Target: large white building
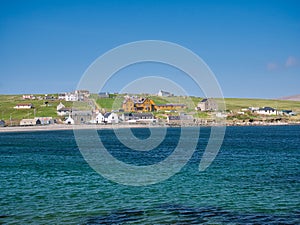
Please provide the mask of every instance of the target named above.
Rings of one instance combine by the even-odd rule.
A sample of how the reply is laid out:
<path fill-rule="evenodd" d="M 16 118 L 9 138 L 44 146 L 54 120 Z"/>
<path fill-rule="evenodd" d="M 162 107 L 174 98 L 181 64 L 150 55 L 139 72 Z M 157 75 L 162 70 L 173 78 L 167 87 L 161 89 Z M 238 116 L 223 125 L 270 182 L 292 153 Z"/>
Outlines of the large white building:
<path fill-rule="evenodd" d="M 65 94 L 65 101 L 78 101 L 79 99 L 78 93 L 75 91 L 76 92 L 66 93 Z"/>
<path fill-rule="evenodd" d="M 255 111 L 257 114 L 264 115 L 278 115 L 278 111 L 276 109 L 269 107 L 262 107 L 264 108 L 259 108 L 259 110 Z"/>

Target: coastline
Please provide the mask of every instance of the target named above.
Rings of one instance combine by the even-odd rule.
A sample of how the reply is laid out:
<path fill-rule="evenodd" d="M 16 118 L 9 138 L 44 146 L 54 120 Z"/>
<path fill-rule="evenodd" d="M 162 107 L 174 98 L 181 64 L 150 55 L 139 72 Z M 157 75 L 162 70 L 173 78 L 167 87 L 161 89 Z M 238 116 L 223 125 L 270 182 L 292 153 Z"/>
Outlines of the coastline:
<path fill-rule="evenodd" d="M 22 126 L 4 127 L 0 127 L 0 133 L 21 132 L 47 131 L 52 131 L 75 130 L 83 130 L 94 129 L 98 130 L 109 129 L 135 128 L 146 128 L 150 127 L 153 128 L 158 127 L 156 128 L 163 127 L 182 127 L 179 125 L 160 125 L 138 124 L 117 124 L 95 125 L 90 124 L 76 125 L 54 124 L 53 125 L 31 126 Z M 300 123 L 264 123 L 260 122 L 262 123 L 227 123 L 223 125 L 227 127 L 232 126 L 289 126 L 300 125 Z M 203 125 L 191 124 L 187 124 L 182 126 L 183 127 L 207 127 L 218 126 L 221 124 L 207 124 Z"/>

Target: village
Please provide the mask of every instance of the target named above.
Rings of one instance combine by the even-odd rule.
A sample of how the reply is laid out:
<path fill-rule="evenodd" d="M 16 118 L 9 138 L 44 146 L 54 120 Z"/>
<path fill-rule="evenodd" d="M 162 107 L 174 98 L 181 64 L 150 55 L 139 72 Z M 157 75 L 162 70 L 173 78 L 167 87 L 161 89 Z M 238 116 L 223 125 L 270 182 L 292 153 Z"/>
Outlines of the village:
<path fill-rule="evenodd" d="M 41 126 L 58 124 L 73 125 L 132 125 L 136 124 L 141 125 L 164 126 L 210 126 L 217 125 L 221 121 L 226 121 L 226 125 L 254 125 L 299 123 L 298 113 L 289 108 L 283 109 L 279 109 L 269 106 L 265 106 L 259 107 L 251 105 L 233 110 L 220 110 L 218 106 L 218 100 L 211 98 L 190 98 L 186 96 L 176 96 L 168 91 L 159 90 L 157 94 L 111 94 L 107 92 L 101 92 L 97 94 L 93 94 L 86 90 L 77 90 L 73 92 L 66 92 L 53 95 L 21 95 L 14 106 L 9 118 L 0 120 L 0 126 Z M 14 112 L 18 112 L 23 117 L 18 119 L 13 119 Z M 37 109 L 35 102 L 44 103 Z M 52 109 L 47 116 L 46 108 Z M 2 118 L 4 113 L 2 112 Z"/>

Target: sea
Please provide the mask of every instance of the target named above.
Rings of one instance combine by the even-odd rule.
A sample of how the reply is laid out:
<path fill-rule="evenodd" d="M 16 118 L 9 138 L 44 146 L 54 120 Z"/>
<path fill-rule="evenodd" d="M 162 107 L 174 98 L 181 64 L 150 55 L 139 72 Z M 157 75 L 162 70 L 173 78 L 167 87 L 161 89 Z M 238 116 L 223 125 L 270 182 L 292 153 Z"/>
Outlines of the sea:
<path fill-rule="evenodd" d="M 178 172 L 169 178 L 150 185 L 134 186 L 121 184 L 105 177 L 96 171 L 86 162 L 77 145 L 73 131 L 47 131 L 0 133 L 0 224 L 300 224 L 300 126 L 246 126 L 244 127 L 227 127 L 224 140 L 220 150 L 211 165 L 205 171 L 199 171 L 199 164 L 211 133 L 211 128 L 207 127 L 200 128 L 199 140 L 192 156 Z M 96 131 L 106 147 L 111 146 L 111 155 L 126 163 L 142 166 L 158 163 L 171 155 L 180 135 L 180 128 L 168 128 L 164 142 L 157 146 L 154 152 L 129 151 L 118 139 L 113 130 L 107 129 Z M 150 136 L 148 128 L 135 128 L 131 130 L 136 137 L 142 140 Z"/>

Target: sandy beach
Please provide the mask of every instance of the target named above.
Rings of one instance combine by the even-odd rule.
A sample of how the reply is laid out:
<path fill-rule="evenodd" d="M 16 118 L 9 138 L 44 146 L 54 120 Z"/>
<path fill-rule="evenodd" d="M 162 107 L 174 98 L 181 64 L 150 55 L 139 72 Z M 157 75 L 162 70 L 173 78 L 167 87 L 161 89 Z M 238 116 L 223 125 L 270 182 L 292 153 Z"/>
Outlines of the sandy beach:
<path fill-rule="evenodd" d="M 104 125 L 104 124 L 99 125 L 91 124 L 73 125 L 57 124 L 52 124 L 54 125 L 31 126 L 22 126 L 4 127 L 0 127 L 0 133 L 9 132 L 21 132 L 44 131 L 50 131 L 69 130 L 73 130 L 78 129 L 82 130 L 86 129 L 94 129 L 98 130 L 105 129 L 112 129 L 131 128 L 164 127 L 180 127 L 180 125 L 179 124 L 175 125 L 171 125 L 165 124 L 167 125 L 158 124 L 160 125 L 138 124 L 108 124 Z M 277 126 L 296 125 L 300 125 L 300 123 L 268 123 L 264 122 L 250 123 L 230 123 L 230 122 L 225 124 L 225 126 Z M 183 127 L 203 127 L 214 126 L 218 126 L 221 124 L 214 124 L 198 125 L 194 124 L 196 125 L 186 125 Z"/>
<path fill-rule="evenodd" d="M 95 129 L 99 130 L 104 129 L 110 129 L 129 128 L 136 128 L 149 127 L 149 125 L 147 124 L 129 124 L 131 125 L 125 124 L 118 124 L 110 125 L 112 124 L 102 125 L 92 125 L 88 124 L 80 125 L 70 125 L 58 124 L 54 124 L 52 125 L 32 126 L 24 126 L 4 127 L 0 127 L 0 133 L 7 132 L 22 132 L 43 131 L 54 131 L 65 130 L 86 129 Z M 152 127 L 158 127 L 160 126 L 156 126 L 150 125 Z"/>

